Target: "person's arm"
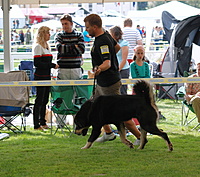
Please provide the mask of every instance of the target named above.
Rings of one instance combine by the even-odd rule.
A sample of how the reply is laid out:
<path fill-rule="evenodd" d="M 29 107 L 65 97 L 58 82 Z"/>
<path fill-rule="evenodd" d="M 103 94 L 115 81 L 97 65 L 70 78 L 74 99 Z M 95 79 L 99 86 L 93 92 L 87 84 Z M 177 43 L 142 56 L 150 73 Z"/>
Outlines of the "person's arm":
<path fill-rule="evenodd" d="M 117 53 L 121 48 L 119 44 L 117 43 L 115 46 L 115 52 Z"/>
<path fill-rule="evenodd" d="M 61 52 L 62 54 L 62 45 L 63 41 L 60 33 L 57 33 L 55 36 L 54 42 L 55 41 L 56 48 L 60 54 Z"/>
<path fill-rule="evenodd" d="M 56 47 L 59 53 L 61 54 L 65 53 L 76 54 L 83 54 L 85 51 L 84 39 L 82 34 L 80 33 L 78 37 L 78 42 L 76 44 L 64 43 L 63 38 L 61 33 L 58 33 L 55 37 L 55 41 Z"/>
<path fill-rule="evenodd" d="M 137 78 L 134 67 L 134 63 L 133 61 L 130 65 L 130 69 L 131 77 L 134 78 L 132 79 Z"/>
<path fill-rule="evenodd" d="M 137 45 L 143 45 L 142 37 L 141 36 L 138 30 L 137 29 L 136 36 Z"/>
<path fill-rule="evenodd" d="M 94 67 L 94 72 L 96 76 L 100 74 L 100 72 L 106 71 L 107 70 L 111 67 L 111 63 L 110 60 L 105 60 L 102 64 L 95 68 Z"/>
<path fill-rule="evenodd" d="M 186 95 L 185 93 L 185 98 L 188 103 L 190 103 L 191 98 L 194 96 L 192 93 L 193 84 L 191 83 L 186 83 L 185 85 L 185 89 Z"/>
<path fill-rule="evenodd" d="M 150 71 L 149 64 L 145 62 L 145 71 L 147 68 L 147 72 L 145 72 L 145 78 L 150 78 Z"/>
<path fill-rule="evenodd" d="M 137 45 L 143 45 L 143 44 L 142 40 L 138 40 L 137 43 Z"/>
<path fill-rule="evenodd" d="M 125 46 L 121 47 L 122 56 L 122 60 L 119 65 L 119 71 L 123 70 L 122 69 L 125 65 L 127 60 L 128 52 L 128 46 Z"/>
<path fill-rule="evenodd" d="M 79 54 L 83 54 L 85 51 L 84 38 L 82 34 L 81 32 L 78 38 L 78 42 L 75 46 L 77 51 L 78 51 Z"/>

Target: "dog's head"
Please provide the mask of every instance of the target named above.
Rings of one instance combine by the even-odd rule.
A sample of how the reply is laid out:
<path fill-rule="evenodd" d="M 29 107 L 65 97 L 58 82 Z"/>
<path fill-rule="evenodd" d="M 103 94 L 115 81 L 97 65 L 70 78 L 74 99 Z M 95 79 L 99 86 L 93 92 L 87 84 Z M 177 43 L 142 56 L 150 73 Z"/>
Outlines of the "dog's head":
<path fill-rule="evenodd" d="M 74 121 L 76 125 L 75 132 L 75 134 L 85 136 L 87 134 L 88 128 L 89 128 L 91 124 L 89 122 L 89 117 L 88 119 L 90 109 L 92 104 L 93 103 L 89 100 L 87 101 L 82 105 L 80 110 L 79 110 L 75 116 Z"/>

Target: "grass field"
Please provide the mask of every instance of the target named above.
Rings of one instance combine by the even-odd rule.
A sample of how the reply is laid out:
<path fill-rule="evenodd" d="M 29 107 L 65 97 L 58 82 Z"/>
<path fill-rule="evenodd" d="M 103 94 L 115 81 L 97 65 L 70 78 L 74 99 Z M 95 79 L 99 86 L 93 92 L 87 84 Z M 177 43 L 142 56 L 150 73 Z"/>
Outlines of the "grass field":
<path fill-rule="evenodd" d="M 5 177 L 36 177 L 40 176 L 45 177 L 59 177 L 63 176 L 68 177 L 90 177 L 94 176 L 121 177 L 131 177 L 135 176 L 142 177 L 198 177 L 200 173 L 199 163 L 200 151 L 200 132 L 191 130 L 192 127 L 197 124 L 196 120 L 187 127 L 180 125 L 181 115 L 181 101 L 175 102 L 171 100 L 160 100 L 158 104 L 159 109 L 166 118 L 166 120 L 160 120 L 157 126 L 167 132 L 174 146 L 174 152 L 168 152 L 166 144 L 160 137 L 153 135 L 148 135 L 148 139 L 149 141 L 143 150 L 134 149 L 130 149 L 121 143 L 119 137 L 114 141 L 101 144 L 95 142 L 91 149 L 81 150 L 81 148 L 86 142 L 89 135 L 85 136 L 85 137 L 74 135 L 70 137 L 65 136 L 59 131 L 56 135 L 52 135 L 51 131 L 43 132 L 34 131 L 32 127 L 27 127 L 27 131 L 21 134 L 14 135 L 13 133 L 6 131 L 2 131 L 10 134 L 10 138 L 1 141 L 0 152 L 1 159 L 0 162 L 0 176 Z M 134 141 L 135 137 L 129 135 L 128 139 Z"/>

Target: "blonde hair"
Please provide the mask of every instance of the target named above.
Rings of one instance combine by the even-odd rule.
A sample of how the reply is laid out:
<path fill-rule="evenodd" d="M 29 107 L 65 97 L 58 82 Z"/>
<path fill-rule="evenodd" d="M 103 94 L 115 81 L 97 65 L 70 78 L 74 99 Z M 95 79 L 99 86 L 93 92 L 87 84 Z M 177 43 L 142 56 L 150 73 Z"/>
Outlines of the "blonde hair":
<path fill-rule="evenodd" d="M 50 48 L 46 40 L 45 41 L 45 36 L 48 32 L 49 34 L 50 28 L 46 26 L 42 26 L 38 29 L 36 37 L 36 43 L 40 44 L 43 48 L 47 48 L 50 49 Z"/>
<path fill-rule="evenodd" d="M 145 50 L 143 46 L 142 45 L 138 45 L 134 47 L 134 52 L 136 52 L 138 50 L 143 50 L 144 53 L 145 51 Z"/>
<path fill-rule="evenodd" d="M 145 50 L 143 46 L 142 45 L 138 45 L 134 47 L 134 51 L 136 54 L 137 50 L 141 50 L 145 53 Z M 136 55 L 134 55 L 133 58 L 134 62 L 136 59 Z M 145 54 L 143 58 L 142 60 L 145 61 Z"/>

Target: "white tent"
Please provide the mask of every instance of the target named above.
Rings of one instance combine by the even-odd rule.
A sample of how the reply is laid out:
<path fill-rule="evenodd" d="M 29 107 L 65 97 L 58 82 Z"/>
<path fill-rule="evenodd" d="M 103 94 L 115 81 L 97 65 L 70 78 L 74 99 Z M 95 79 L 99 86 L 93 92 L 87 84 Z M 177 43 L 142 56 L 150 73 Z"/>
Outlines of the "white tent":
<path fill-rule="evenodd" d="M 146 16 L 148 13 L 148 16 L 153 17 L 161 17 L 163 11 L 167 11 L 172 14 L 175 18 L 179 20 L 183 20 L 183 19 L 191 16 L 200 14 L 200 9 L 196 8 L 180 2 L 176 1 L 172 1 L 167 3 L 166 3 L 156 7 L 149 9 L 146 12 Z"/>
<path fill-rule="evenodd" d="M 32 31 L 33 29 L 37 29 L 41 27 L 42 26 L 47 26 L 55 31 L 56 31 L 57 28 L 62 28 L 62 26 L 60 22 L 61 21 L 55 20 L 47 20 L 49 21 L 42 22 L 31 26 Z"/>
<path fill-rule="evenodd" d="M 173 1 L 166 3 L 156 7 L 143 11 L 129 11 L 127 16 L 128 16 L 134 20 L 132 21 L 138 22 L 136 23 L 141 24 L 147 21 L 151 20 L 152 22 L 161 21 L 162 12 L 165 11 L 167 11 L 172 14 L 175 18 L 179 20 L 183 20 L 185 18 L 195 15 L 200 14 L 200 9 L 196 8 L 180 2 L 176 1 Z"/>
<path fill-rule="evenodd" d="M 55 31 L 57 30 L 55 29 L 61 29 L 62 27 L 61 22 L 58 20 L 47 20 L 49 21 L 42 22 L 31 26 L 31 28 L 32 30 L 40 28 L 42 26 L 47 26 Z M 74 24 L 74 28 L 76 24 L 80 24 L 79 25 L 83 26 L 85 25 L 83 19 L 85 18 L 83 17 L 73 17 Z"/>
<path fill-rule="evenodd" d="M 22 11 L 19 7 L 18 5 L 13 5 L 11 6 L 10 15 L 10 26 L 12 27 L 13 24 L 12 23 L 14 19 L 18 19 L 19 21 L 19 28 L 21 28 L 25 26 L 25 16 Z M 0 9 L 0 28 L 3 28 L 3 12 L 1 8 Z"/>
<path fill-rule="evenodd" d="M 133 0 L 117 0 L 119 1 L 113 0 L 55 0 L 57 1 L 53 0 L 10 0 L 11 2 L 11 4 L 19 4 L 17 5 L 26 4 L 56 4 L 54 3 L 59 4 L 76 3 L 99 3 L 116 2 L 132 2 Z M 135 2 L 139 2 L 156 1 L 167 1 L 165 0 L 135 0 L 133 1 Z M 1 2 L 0 0 L 0 4 L 1 6 Z M 183 0 L 185 1 L 187 0 Z"/>

